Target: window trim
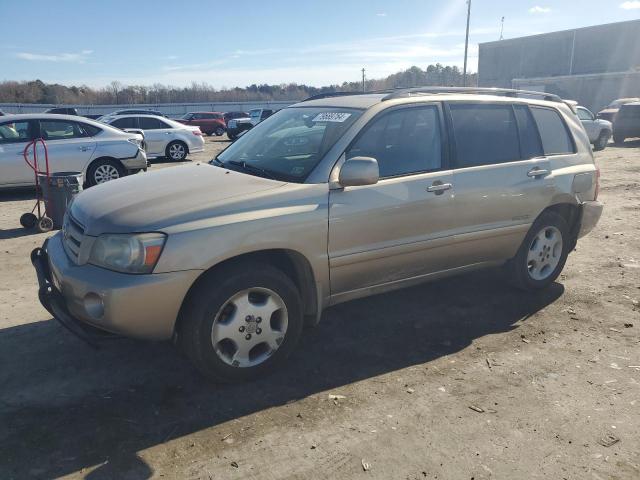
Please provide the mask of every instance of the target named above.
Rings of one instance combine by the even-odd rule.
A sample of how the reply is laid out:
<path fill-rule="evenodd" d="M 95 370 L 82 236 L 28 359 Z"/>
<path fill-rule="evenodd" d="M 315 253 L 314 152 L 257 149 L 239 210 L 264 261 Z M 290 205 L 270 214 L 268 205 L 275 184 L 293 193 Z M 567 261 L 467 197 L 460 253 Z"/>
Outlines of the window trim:
<path fill-rule="evenodd" d="M 529 108 L 533 117 L 536 127 L 538 130 L 541 141 L 543 152 L 544 157 L 550 157 L 570 155 L 576 155 L 578 152 L 576 143 L 571 131 L 568 126 L 565 119 L 563 114 L 557 109 L 549 106 L 537 105 L 529 105 Z M 547 154 L 544 150 L 544 144 L 542 140 L 542 137 L 538 123 L 533 114 L 533 108 L 544 109 L 552 111 L 560 118 L 560 120 L 564 127 L 566 135 L 568 136 L 570 143 L 572 147 L 572 152 L 558 153 Z"/>
<path fill-rule="evenodd" d="M 379 181 L 416 176 L 421 175 L 449 170 L 449 148 L 447 147 L 449 138 L 448 133 L 445 127 L 442 102 L 426 101 L 428 102 L 418 102 L 410 104 L 403 104 L 394 106 L 387 108 L 373 116 L 359 131 L 344 150 L 342 154 L 347 162 L 347 153 L 374 123 L 385 116 L 400 110 L 405 110 L 430 106 L 435 107 L 438 114 L 438 118 L 440 131 L 441 151 L 441 164 L 440 168 L 428 170 L 424 170 L 396 175 L 388 176 L 380 176 Z"/>
<path fill-rule="evenodd" d="M 541 135 L 536 121 L 530 108 L 529 104 L 525 103 L 512 103 L 512 108 L 518 131 L 518 137 L 520 153 L 520 157 L 523 157 L 522 137 L 524 133 L 524 129 L 521 126 L 516 113 L 516 105 L 524 107 L 528 113 L 528 114 L 536 132 L 539 144 L 541 151 L 541 155 L 537 157 L 534 157 L 527 159 L 522 158 L 518 161 L 527 161 L 533 158 L 540 158 L 545 157 L 543 144 Z"/>

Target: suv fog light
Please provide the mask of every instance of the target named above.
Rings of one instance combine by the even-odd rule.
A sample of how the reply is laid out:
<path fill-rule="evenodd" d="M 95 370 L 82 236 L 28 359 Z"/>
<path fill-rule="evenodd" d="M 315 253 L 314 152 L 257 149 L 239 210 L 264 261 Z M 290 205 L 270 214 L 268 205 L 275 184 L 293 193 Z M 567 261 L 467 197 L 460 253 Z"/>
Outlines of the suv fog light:
<path fill-rule="evenodd" d="M 84 305 L 84 308 L 88 315 L 94 319 L 98 320 L 102 318 L 104 314 L 104 306 L 102 298 L 96 293 L 91 292 L 86 294 L 83 301 Z"/>

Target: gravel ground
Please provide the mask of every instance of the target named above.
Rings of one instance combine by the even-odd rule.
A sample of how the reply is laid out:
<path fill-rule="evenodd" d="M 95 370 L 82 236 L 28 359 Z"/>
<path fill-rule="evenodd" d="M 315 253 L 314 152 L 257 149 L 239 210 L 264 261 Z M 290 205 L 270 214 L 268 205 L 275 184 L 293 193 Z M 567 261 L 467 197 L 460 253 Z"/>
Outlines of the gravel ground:
<path fill-rule="evenodd" d="M 132 479 L 151 478 L 223 479 L 330 478 L 429 479 L 640 479 L 640 140 L 596 154 L 602 171 L 601 197 L 607 208 L 596 230 L 580 241 L 559 281 L 546 291 L 525 295 L 505 285 L 499 271 L 485 271 L 340 305 L 327 311 L 318 328 L 307 331 L 288 368 L 260 381 L 242 385 L 207 384 L 171 346 L 117 339 L 96 352 L 62 329 L 36 301 L 36 279 L 27 254 L 47 236 L 27 234 L 18 225 L 18 217 L 32 207 L 33 195 L 30 191 L 0 193 L 0 479 L 47 478 Z M 196 159 L 207 160 L 228 143 L 207 137 L 207 151 Z M 152 169 L 175 165 L 158 161 Z"/>

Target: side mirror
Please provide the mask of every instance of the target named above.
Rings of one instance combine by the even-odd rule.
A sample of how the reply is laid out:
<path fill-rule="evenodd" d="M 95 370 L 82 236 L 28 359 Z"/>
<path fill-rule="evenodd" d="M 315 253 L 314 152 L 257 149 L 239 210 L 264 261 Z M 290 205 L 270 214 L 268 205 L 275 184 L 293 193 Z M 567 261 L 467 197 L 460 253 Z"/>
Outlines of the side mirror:
<path fill-rule="evenodd" d="M 360 186 L 376 184 L 379 180 L 379 169 L 377 159 L 370 157 L 354 157 L 345 161 L 340 170 L 338 181 L 341 187 L 356 186 Z"/>

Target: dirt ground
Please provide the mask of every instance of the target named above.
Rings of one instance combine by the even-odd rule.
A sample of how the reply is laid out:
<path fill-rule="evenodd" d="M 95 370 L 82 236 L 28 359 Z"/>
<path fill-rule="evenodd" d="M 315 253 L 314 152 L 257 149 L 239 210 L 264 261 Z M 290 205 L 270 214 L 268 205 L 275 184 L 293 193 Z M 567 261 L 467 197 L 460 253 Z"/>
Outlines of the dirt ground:
<path fill-rule="evenodd" d="M 18 224 L 19 215 L 31 208 L 33 193 L 28 191 L 0 194 L 0 479 L 47 478 L 130 479 L 163 478 L 209 479 L 352 478 L 401 479 L 640 479 L 640 140 L 596 154 L 602 173 L 600 197 L 607 207 L 598 228 L 579 243 L 558 283 L 538 294 L 523 294 L 505 285 L 499 271 L 486 271 L 340 305 L 327 311 L 317 329 L 307 330 L 288 367 L 268 378 L 246 385 L 215 385 L 205 382 L 170 345 L 118 340 L 93 351 L 52 320 L 36 299 L 36 278 L 29 261 L 29 251 L 42 243 L 46 235 L 27 235 Z M 208 137 L 207 152 L 198 158 L 206 161 L 227 142 Z M 173 166 L 159 161 L 152 168 Z"/>

